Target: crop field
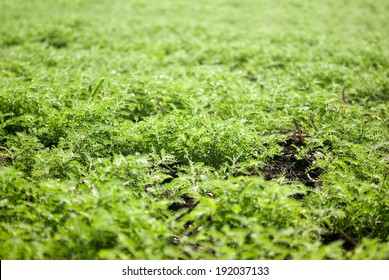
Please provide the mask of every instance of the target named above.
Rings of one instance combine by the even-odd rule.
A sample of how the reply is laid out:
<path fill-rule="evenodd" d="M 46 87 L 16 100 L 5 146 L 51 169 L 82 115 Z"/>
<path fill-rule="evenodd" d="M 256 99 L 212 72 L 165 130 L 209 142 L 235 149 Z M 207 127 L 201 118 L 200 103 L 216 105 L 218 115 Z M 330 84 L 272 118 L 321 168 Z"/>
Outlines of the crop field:
<path fill-rule="evenodd" d="M 389 259 L 389 0 L 335 0 L 315 1 L 293 0 L 207 0 L 190 1 L 168 0 L 0 0 L 0 259 L 242 259 Z"/>

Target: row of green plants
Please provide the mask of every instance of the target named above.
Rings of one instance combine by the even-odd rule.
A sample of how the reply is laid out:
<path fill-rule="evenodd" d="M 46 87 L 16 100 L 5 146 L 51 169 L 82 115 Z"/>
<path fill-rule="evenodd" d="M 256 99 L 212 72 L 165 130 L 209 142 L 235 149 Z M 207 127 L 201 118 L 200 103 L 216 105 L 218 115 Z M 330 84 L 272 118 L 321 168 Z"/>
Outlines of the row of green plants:
<path fill-rule="evenodd" d="M 321 4 L 284 0 L 277 6 L 271 1 L 203 1 L 183 3 L 176 1 L 105 1 L 12 1 L 0 0 L 0 258 L 5 259 L 389 259 L 389 150 L 388 61 L 385 1 L 329 1 Z M 338 18 L 339 11 L 349 11 Z"/>

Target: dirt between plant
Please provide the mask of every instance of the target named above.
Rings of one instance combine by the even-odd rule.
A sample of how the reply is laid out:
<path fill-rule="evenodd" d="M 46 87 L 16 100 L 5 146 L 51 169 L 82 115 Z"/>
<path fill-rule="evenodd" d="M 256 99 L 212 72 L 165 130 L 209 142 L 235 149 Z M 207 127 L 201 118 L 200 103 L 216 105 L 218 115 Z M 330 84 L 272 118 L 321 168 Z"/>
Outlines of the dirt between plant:
<path fill-rule="evenodd" d="M 1 154 L 0 152 L 0 164 L 3 163 L 5 164 L 6 163 L 11 161 L 11 157 L 5 154 Z"/>
<path fill-rule="evenodd" d="M 306 133 L 301 131 L 297 124 L 295 129 L 288 139 L 284 142 L 277 143 L 282 147 L 282 155 L 277 155 L 270 159 L 270 162 L 265 165 L 262 170 L 261 170 L 266 180 L 270 180 L 284 175 L 287 179 L 299 181 L 305 185 L 311 187 L 321 187 L 323 183 L 317 179 L 324 170 L 321 168 L 311 168 L 315 160 L 315 155 L 321 153 L 320 150 L 311 150 L 301 159 L 297 159 L 298 152 L 298 148 L 305 146 L 305 138 L 310 136 Z"/>
<path fill-rule="evenodd" d="M 184 194 L 179 197 L 183 200 L 174 202 L 168 207 L 168 209 L 173 211 L 177 211 L 181 209 L 188 208 L 189 210 L 190 211 L 194 209 L 197 205 L 200 202 L 193 200 L 195 199 L 191 197 L 186 194 Z"/>

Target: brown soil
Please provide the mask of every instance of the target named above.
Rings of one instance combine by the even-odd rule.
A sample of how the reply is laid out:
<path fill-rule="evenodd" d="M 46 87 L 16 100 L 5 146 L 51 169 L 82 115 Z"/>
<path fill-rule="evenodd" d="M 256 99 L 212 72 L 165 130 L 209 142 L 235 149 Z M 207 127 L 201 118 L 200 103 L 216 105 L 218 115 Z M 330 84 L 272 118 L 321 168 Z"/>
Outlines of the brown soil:
<path fill-rule="evenodd" d="M 300 130 L 297 125 L 295 130 L 285 142 L 278 143 L 282 148 L 282 155 L 277 155 L 270 159 L 270 162 L 265 165 L 261 171 L 262 171 L 266 180 L 270 180 L 284 175 L 287 179 L 299 181 L 305 185 L 311 187 L 321 187 L 322 183 L 317 179 L 324 170 L 320 168 L 311 168 L 315 159 L 315 154 L 320 153 L 319 149 L 310 151 L 301 159 L 297 159 L 298 147 L 305 147 L 305 139 L 308 135 Z"/>
<path fill-rule="evenodd" d="M 174 202 L 167 208 L 172 211 L 177 211 L 185 208 L 189 209 L 189 212 L 195 208 L 199 202 L 194 199 L 191 197 L 185 194 L 180 196 L 181 200 L 179 201 Z"/>
<path fill-rule="evenodd" d="M 5 154 L 0 154 L 0 163 L 4 162 L 5 163 L 9 161 L 11 161 L 11 157 Z"/>

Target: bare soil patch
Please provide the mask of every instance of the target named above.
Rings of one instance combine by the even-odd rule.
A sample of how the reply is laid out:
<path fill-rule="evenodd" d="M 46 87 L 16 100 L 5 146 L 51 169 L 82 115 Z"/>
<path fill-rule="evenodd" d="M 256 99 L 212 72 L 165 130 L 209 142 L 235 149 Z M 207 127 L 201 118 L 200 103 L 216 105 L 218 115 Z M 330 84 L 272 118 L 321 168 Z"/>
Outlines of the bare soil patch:
<path fill-rule="evenodd" d="M 311 187 L 321 187 L 322 183 L 318 179 L 323 170 L 322 168 L 317 167 L 313 168 L 316 154 L 322 153 L 320 150 L 316 149 L 310 151 L 302 158 L 298 158 L 298 149 L 305 146 L 305 138 L 310 136 L 306 133 L 301 131 L 301 130 L 297 124 L 295 129 L 286 141 L 278 143 L 282 148 L 282 155 L 277 155 L 270 159 L 270 162 L 265 165 L 262 170 L 264 176 L 267 181 L 284 175 L 287 179 L 299 181 L 305 185 Z"/>

